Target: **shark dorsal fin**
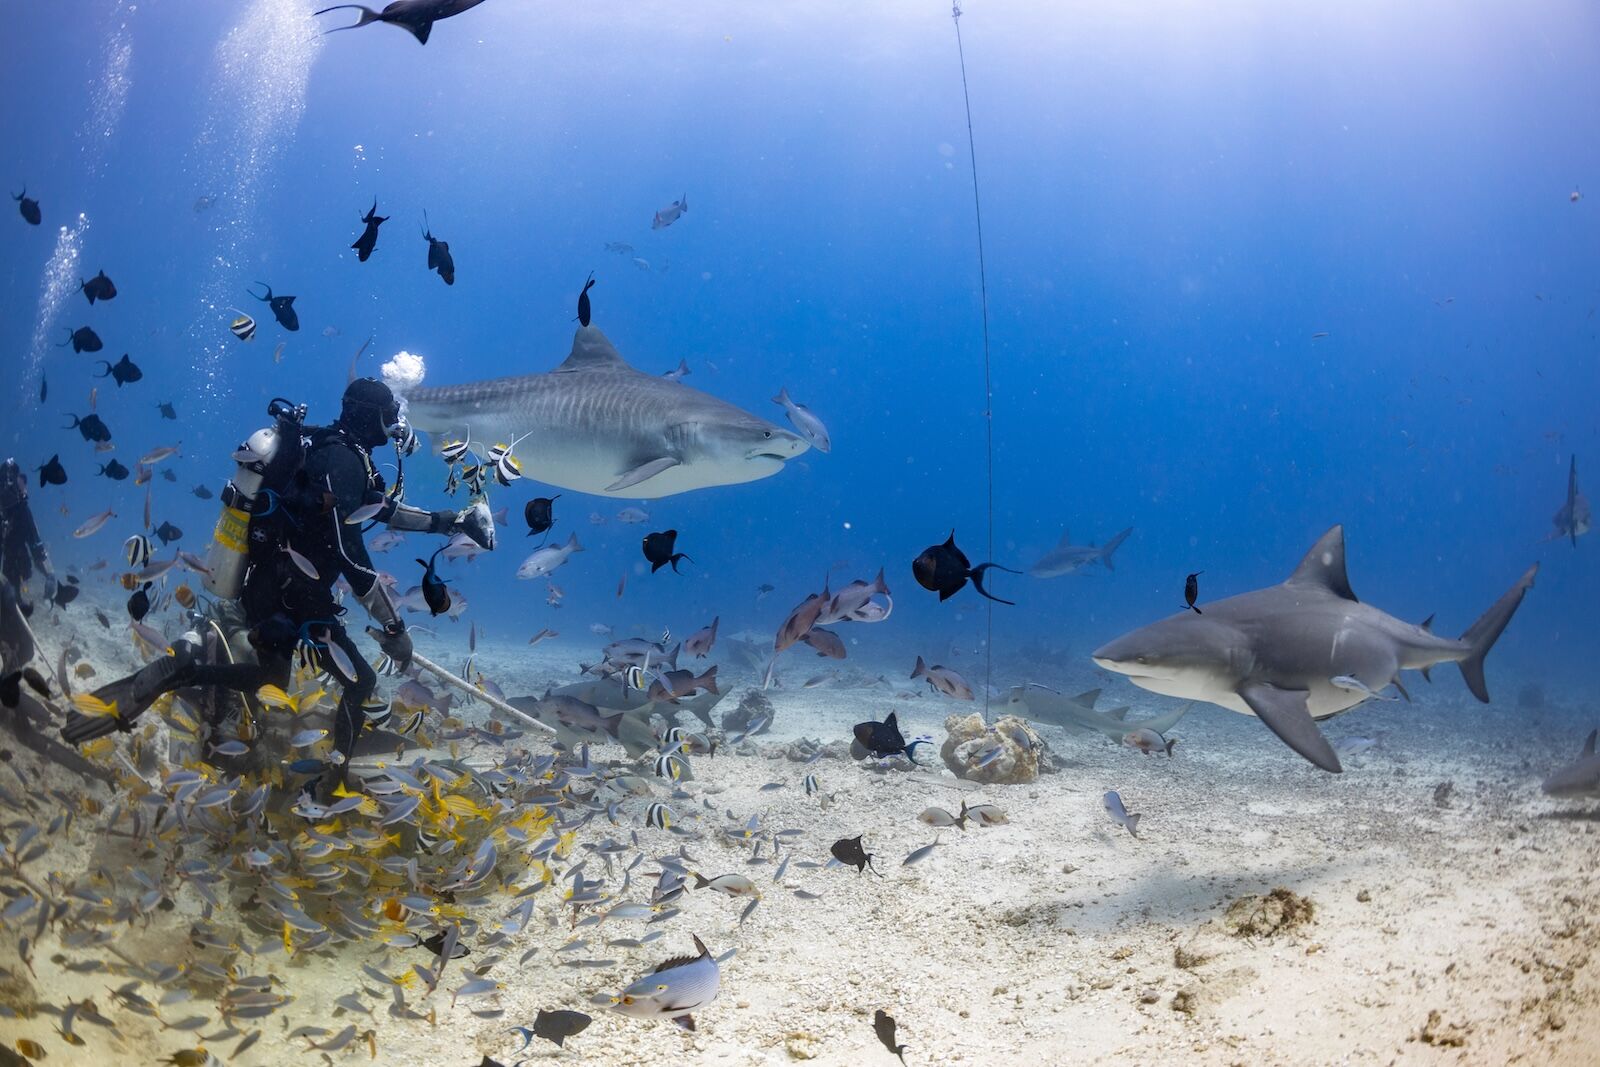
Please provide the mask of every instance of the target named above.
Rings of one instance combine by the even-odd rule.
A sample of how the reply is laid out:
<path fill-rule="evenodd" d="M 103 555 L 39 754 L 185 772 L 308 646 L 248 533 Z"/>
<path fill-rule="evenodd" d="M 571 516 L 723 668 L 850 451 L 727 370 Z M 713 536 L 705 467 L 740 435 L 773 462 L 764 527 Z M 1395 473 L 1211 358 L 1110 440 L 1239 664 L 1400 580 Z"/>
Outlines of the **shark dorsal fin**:
<path fill-rule="evenodd" d="M 1432 633 L 1432 626 L 1435 618 L 1435 614 L 1430 614 L 1420 625 L 1420 629 L 1428 633 Z"/>
<path fill-rule="evenodd" d="M 1285 584 L 1293 586 L 1315 587 L 1352 601 L 1358 600 L 1350 586 L 1346 570 L 1344 538 L 1342 525 L 1336 525 L 1326 532 L 1310 549 Z"/>
<path fill-rule="evenodd" d="M 1600 735 L 1600 730 L 1595 730 L 1590 733 L 1586 739 L 1581 754 L 1583 756 L 1594 756 L 1596 749 L 1597 735 Z"/>
<path fill-rule="evenodd" d="M 1080 704 L 1088 708 L 1093 708 L 1101 693 L 1101 690 L 1097 688 L 1082 693 L 1072 698 L 1073 702 Z"/>
<path fill-rule="evenodd" d="M 1064 528 L 1057 545 L 1058 548 L 1063 548 L 1070 547 L 1071 543 L 1070 536 L 1070 531 Z"/>
<path fill-rule="evenodd" d="M 1131 706 L 1120 706 L 1107 713 L 1110 718 L 1119 721 L 1126 721 L 1127 714 Z"/>
<path fill-rule="evenodd" d="M 575 334 L 571 351 L 565 361 L 556 368 L 557 372 L 626 368 L 629 366 L 606 336 L 597 327 L 579 327 Z"/>

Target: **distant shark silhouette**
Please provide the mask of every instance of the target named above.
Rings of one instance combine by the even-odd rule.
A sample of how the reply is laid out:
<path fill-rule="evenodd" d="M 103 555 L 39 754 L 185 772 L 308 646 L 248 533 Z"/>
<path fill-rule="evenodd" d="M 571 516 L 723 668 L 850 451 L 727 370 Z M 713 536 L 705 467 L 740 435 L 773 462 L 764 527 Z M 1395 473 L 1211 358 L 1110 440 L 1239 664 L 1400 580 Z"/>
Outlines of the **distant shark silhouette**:
<path fill-rule="evenodd" d="M 337 10 L 353 9 L 362 12 L 357 22 L 349 26 L 337 27 L 327 33 L 358 28 L 376 22 L 382 22 L 401 27 L 411 33 L 424 46 L 428 41 L 434 22 L 460 14 L 478 5 L 484 0 L 394 0 L 379 11 L 357 4 L 339 4 L 314 12 L 318 15 Z"/>
<path fill-rule="evenodd" d="M 1093 710 L 1102 690 L 1096 689 L 1069 697 L 1035 684 L 1010 688 L 1005 705 L 1008 713 L 1039 723 L 1058 726 L 1067 731 L 1097 732 L 1118 743 L 1130 733 L 1145 728 L 1162 735 L 1177 723 L 1190 708 L 1187 703 L 1174 711 L 1146 720 L 1130 720 L 1126 718 L 1129 706 L 1121 706 L 1104 713 Z"/>
<path fill-rule="evenodd" d="M 1542 790 L 1546 795 L 1575 797 L 1588 796 L 1600 796 L 1600 756 L 1596 752 L 1597 731 L 1591 731 L 1584 743 L 1576 761 L 1552 773 L 1542 784 Z"/>
<path fill-rule="evenodd" d="M 1434 635 L 1429 622 L 1412 626 L 1356 599 L 1346 573 L 1343 526 L 1334 526 L 1316 542 L 1290 577 L 1281 584 L 1206 604 L 1203 615 L 1185 611 L 1132 632 L 1097 649 L 1091 656 L 1100 667 L 1125 675 L 1142 688 L 1168 695 L 1208 701 L 1237 712 L 1256 715 L 1292 749 L 1322 769 L 1336 773 L 1342 769 L 1336 754 L 1315 724 L 1359 704 L 1398 679 L 1401 669 L 1423 671 L 1441 662 L 1456 662 L 1470 691 L 1483 703 L 1489 700 L 1483 669 L 1484 659 L 1531 586 L 1538 568 L 1536 563 L 1457 640 Z"/>
<path fill-rule="evenodd" d="M 1112 554 L 1133 532 L 1131 527 L 1122 531 L 1101 546 L 1088 545 L 1080 546 L 1071 544 L 1069 531 L 1063 531 L 1059 543 L 1029 568 L 1028 573 L 1036 578 L 1053 578 L 1074 573 L 1096 562 L 1102 563 L 1108 571 L 1114 570 Z"/>
<path fill-rule="evenodd" d="M 1545 540 L 1549 541 L 1567 537 L 1575 548 L 1577 538 L 1592 529 L 1592 517 L 1589 503 L 1578 489 L 1576 469 L 1576 458 L 1574 454 L 1569 467 L 1569 477 L 1566 501 L 1553 517 L 1554 530 Z"/>
<path fill-rule="evenodd" d="M 391 385 L 404 394 L 409 425 L 431 433 L 460 435 L 484 449 L 497 442 L 528 442 L 516 452 L 525 476 L 547 484 L 596 495 L 654 499 L 711 486 L 748 482 L 775 474 L 809 447 L 803 438 L 706 393 L 628 365 L 598 327 L 579 327 L 568 358 L 551 372 L 441 387 Z"/>

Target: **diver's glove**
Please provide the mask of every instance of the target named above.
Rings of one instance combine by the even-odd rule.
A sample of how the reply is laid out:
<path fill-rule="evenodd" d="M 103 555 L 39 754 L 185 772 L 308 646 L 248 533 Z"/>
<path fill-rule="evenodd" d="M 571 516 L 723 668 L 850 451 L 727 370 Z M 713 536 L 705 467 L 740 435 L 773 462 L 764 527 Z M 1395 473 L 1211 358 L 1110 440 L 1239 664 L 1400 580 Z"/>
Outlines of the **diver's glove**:
<path fill-rule="evenodd" d="M 396 619 L 380 629 L 368 626 L 367 631 L 375 640 L 384 654 L 391 662 L 395 674 L 402 674 L 410 668 L 413 652 L 413 644 L 406 627 L 402 621 Z"/>
<path fill-rule="evenodd" d="M 486 502 L 480 499 L 468 507 L 452 515 L 447 512 L 441 514 L 450 516 L 448 527 L 443 532 L 451 534 L 464 533 L 479 547 L 489 551 L 494 550 L 496 541 L 494 520 Z"/>

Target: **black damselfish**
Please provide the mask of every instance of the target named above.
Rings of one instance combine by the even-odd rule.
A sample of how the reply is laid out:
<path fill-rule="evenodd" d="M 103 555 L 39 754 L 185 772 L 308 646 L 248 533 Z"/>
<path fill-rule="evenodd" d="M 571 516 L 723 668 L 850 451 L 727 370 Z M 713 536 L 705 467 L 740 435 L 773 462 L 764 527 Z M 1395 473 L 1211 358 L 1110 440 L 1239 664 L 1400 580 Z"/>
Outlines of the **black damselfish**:
<path fill-rule="evenodd" d="M 376 198 L 370 210 L 361 218 L 366 227 L 350 247 L 358 252 L 358 261 L 366 262 L 374 250 L 380 225 L 388 219 L 376 215 Z"/>

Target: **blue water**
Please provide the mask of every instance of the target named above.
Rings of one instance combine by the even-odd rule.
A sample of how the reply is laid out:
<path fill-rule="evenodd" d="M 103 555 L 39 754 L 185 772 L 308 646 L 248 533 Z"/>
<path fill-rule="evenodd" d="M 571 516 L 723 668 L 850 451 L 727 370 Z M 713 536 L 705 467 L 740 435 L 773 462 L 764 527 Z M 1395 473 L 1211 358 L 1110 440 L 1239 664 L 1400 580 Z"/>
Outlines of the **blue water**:
<path fill-rule="evenodd" d="M 426 48 L 384 25 L 311 40 L 310 5 L 65 2 L 9 10 L 0 130 L 6 183 L 42 200 L 44 227 L 2 216 L 0 333 L 14 402 L 0 439 L 30 469 L 59 451 L 72 482 L 33 495 L 57 561 L 84 569 L 136 529 L 145 489 L 95 479 L 92 448 L 62 424 L 95 385 L 121 461 L 182 440 L 177 482 L 154 481 L 155 521 L 173 520 L 200 551 L 217 510 L 189 488 L 224 483 L 233 445 L 262 423 L 266 400 L 286 394 L 331 420 L 352 353 L 371 334 L 367 372 L 401 348 L 425 355 L 433 384 L 547 370 L 566 354 L 578 286 L 595 269 L 595 321 L 642 370 L 665 371 L 688 359 L 691 385 L 777 420 L 780 385 L 822 415 L 835 443 L 767 480 L 650 502 L 647 527 L 618 526 L 615 502 L 564 494 L 556 534 L 576 530 L 588 549 L 557 576 L 565 606 L 546 606 L 543 584 L 510 581 L 528 546 L 514 520 L 533 485 L 494 494 L 514 517 L 495 556 L 448 569 L 484 633 L 513 641 L 549 625 L 586 653 L 589 623 L 686 633 L 720 613 L 724 630 L 771 628 L 840 561 L 835 583 L 886 568 L 897 598 L 891 622 L 850 632 L 864 662 L 981 641 L 984 611 L 971 591 L 942 606 L 910 581 L 910 558 L 952 530 L 975 561 L 986 558 L 983 357 L 972 189 L 954 32 L 943 4 L 546 4 L 496 0 L 438 26 Z M 1524 680 L 1594 689 L 1595 542 L 1543 544 L 1575 451 L 1592 496 L 1600 482 L 1595 251 L 1600 235 L 1600 13 L 1578 2 L 1464 11 L 1457 5 L 1140 5 L 1109 11 L 975 1 L 963 19 L 987 246 L 993 366 L 996 560 L 1024 568 L 1069 528 L 1080 543 L 1135 526 L 1112 575 L 997 579 L 996 647 L 1045 640 L 1068 648 L 1078 670 L 1099 642 L 1178 607 L 1184 574 L 1201 569 L 1207 599 L 1279 580 L 1324 528 L 1346 524 L 1355 591 L 1395 614 L 1458 633 L 1535 559 L 1545 569 L 1488 667 L 1501 698 Z M 122 291 L 111 305 L 39 307 L 57 229 L 83 216 L 81 275 L 105 268 Z M 32 346 L 85 323 L 144 367 L 145 381 L 120 390 L 91 376 L 94 357 Z M 684 576 L 638 574 L 640 533 L 672 526 L 695 563 Z M 258 279 L 297 297 L 302 331 L 286 336 L 244 289 Z M 453 289 L 424 269 L 423 210 L 459 265 Z M 411 500 L 442 507 L 442 463 L 422 453 L 410 469 Z M 347 249 L 372 198 L 391 217 L 368 264 Z M 259 337 L 243 346 L 226 333 L 233 305 L 258 317 Z M 90 540 L 69 533 L 109 500 L 120 518 Z M 651 214 L 686 193 L 691 210 L 672 228 L 651 232 Z M 631 243 L 650 271 L 602 249 L 606 241 Z M 414 582 L 409 550 L 384 562 Z M 176 403 L 181 422 L 158 421 L 160 400 Z"/>

